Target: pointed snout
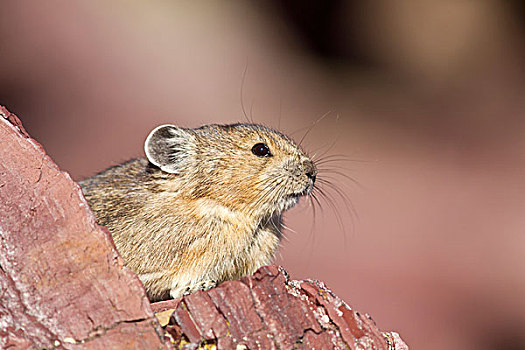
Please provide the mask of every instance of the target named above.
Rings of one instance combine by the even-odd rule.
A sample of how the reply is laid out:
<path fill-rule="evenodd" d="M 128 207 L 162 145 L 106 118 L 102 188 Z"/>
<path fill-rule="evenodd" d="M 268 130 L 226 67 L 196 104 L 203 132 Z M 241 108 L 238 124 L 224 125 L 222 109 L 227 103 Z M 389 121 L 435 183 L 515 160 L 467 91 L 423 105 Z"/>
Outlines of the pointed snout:
<path fill-rule="evenodd" d="M 307 177 L 313 181 L 311 182 L 315 182 L 316 177 L 317 173 L 317 170 L 314 163 L 309 159 L 305 159 L 302 164 L 302 166 L 304 170 Z"/>

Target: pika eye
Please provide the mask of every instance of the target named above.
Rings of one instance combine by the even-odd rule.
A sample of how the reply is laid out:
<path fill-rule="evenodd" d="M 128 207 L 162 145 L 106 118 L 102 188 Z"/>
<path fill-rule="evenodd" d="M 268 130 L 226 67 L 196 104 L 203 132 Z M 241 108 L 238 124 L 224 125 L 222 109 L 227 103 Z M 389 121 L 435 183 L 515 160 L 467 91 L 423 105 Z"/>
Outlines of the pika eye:
<path fill-rule="evenodd" d="M 272 155 L 269 148 L 266 144 L 262 143 L 257 143 L 251 149 L 253 154 L 259 157 L 268 157 L 272 156 Z"/>

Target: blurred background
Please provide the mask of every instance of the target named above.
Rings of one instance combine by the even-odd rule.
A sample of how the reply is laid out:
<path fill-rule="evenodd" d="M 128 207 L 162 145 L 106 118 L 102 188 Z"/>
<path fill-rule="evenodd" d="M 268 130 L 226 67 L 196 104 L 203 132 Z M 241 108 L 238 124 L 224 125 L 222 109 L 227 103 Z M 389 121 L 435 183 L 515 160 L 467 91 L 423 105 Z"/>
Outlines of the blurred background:
<path fill-rule="evenodd" d="M 2 0 L 0 15 L 0 103 L 19 116 L 28 130 L 60 166 L 78 180 L 132 157 L 143 156 L 142 143 L 149 131 L 163 122 L 194 128 L 202 124 L 243 121 L 242 104 L 253 120 L 279 129 L 298 140 L 314 125 L 302 143 L 308 152 L 330 157 L 319 177 L 326 179 L 339 190 L 324 187 L 330 198 L 314 211 L 306 201 L 286 214 L 288 230 L 278 260 L 295 279 L 313 278 L 322 280 L 357 310 L 370 313 L 381 329 L 398 331 L 412 349 L 525 349 L 525 40 L 525 7 L 521 1 L 477 0 L 275 1 L 255 2 L 233 1 L 36 1 Z"/>

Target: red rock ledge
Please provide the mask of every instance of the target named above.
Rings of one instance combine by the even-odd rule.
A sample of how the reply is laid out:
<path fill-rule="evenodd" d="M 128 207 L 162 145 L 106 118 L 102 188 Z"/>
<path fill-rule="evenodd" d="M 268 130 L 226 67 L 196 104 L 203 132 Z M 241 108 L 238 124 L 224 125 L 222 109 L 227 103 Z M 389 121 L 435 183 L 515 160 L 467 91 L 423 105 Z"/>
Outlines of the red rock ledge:
<path fill-rule="evenodd" d="M 179 299 L 154 303 L 152 306 L 176 346 L 185 349 L 206 349 L 216 347 L 220 349 L 342 349 L 409 350 L 395 332 L 381 333 L 369 315 L 360 313 L 354 310 L 320 282 L 312 280 L 290 280 L 285 270 L 274 265 L 260 268 L 253 276 L 248 276 L 238 281 L 228 281 L 209 291 L 200 291 Z"/>
<path fill-rule="evenodd" d="M 155 349 L 172 347 L 164 338 L 162 329 L 153 314 L 141 283 L 133 272 L 124 267 L 107 230 L 95 224 L 95 219 L 81 193 L 79 186 L 48 157 L 42 147 L 27 134 L 17 117 L 0 106 L 0 349 L 46 348 L 127 349 L 132 348 Z"/>

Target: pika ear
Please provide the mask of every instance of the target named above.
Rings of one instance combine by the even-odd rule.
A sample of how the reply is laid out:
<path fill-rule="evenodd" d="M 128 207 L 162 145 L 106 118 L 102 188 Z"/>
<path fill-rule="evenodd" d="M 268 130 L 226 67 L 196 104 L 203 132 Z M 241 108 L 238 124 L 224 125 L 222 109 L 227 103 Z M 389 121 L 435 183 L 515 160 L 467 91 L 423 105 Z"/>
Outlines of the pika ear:
<path fill-rule="evenodd" d="M 177 174 L 181 173 L 181 169 L 184 169 L 184 163 L 186 163 L 191 155 L 191 147 L 194 143 L 194 136 L 190 129 L 183 129 L 173 125 L 161 125 L 151 131 L 145 141 L 144 148 L 147 159 L 162 170 L 169 173 Z"/>

